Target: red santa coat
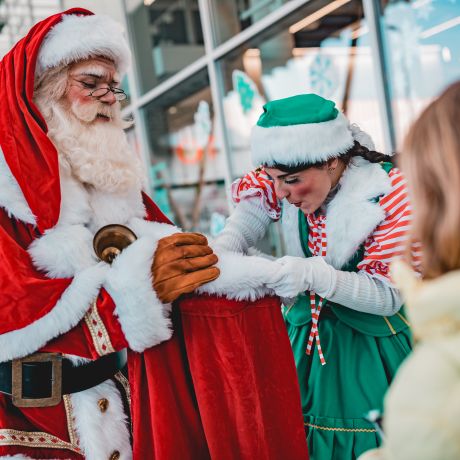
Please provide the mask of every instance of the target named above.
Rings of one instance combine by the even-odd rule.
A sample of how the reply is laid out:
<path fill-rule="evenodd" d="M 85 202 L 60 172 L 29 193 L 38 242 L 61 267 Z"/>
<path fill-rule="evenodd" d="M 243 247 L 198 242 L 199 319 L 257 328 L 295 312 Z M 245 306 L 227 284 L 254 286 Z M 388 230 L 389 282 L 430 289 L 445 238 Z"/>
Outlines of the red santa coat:
<path fill-rule="evenodd" d="M 27 355 L 39 350 L 56 352 L 92 359 L 126 347 L 130 347 L 129 370 L 134 455 L 129 444 L 129 431 L 123 413 L 121 393 L 129 392 L 127 380 L 118 375 L 118 385 L 110 380 L 91 389 L 65 397 L 62 403 L 55 407 L 20 409 L 13 406 L 9 397 L 0 395 L 0 455 L 22 453 L 33 458 L 75 458 L 102 459 L 118 453 L 120 458 L 156 459 L 247 458 L 307 458 L 294 364 L 276 299 L 267 298 L 254 302 L 195 296 L 182 300 L 173 311 L 175 333 L 171 340 L 170 306 L 161 304 L 151 286 L 150 264 L 158 239 L 176 231 L 148 198 L 125 197 L 132 214 L 120 218 L 116 209 L 124 199 L 112 196 L 99 197 L 99 212 L 113 223 L 129 224 L 140 238 L 119 256 L 111 267 L 96 263 L 92 258 L 91 242 L 98 213 L 88 217 L 82 188 L 59 176 L 56 150 L 46 135 L 46 125 L 32 101 L 35 61 L 40 44 L 50 27 L 61 19 L 59 14 L 37 25 L 0 64 L 2 108 L 0 114 L 0 258 L 0 308 L 2 315 L 0 330 L 0 362 Z M 243 286 L 224 273 L 210 292 L 233 295 Z M 248 299 L 257 297 L 249 286 Z M 89 14 L 83 10 L 74 10 L 69 13 Z"/>

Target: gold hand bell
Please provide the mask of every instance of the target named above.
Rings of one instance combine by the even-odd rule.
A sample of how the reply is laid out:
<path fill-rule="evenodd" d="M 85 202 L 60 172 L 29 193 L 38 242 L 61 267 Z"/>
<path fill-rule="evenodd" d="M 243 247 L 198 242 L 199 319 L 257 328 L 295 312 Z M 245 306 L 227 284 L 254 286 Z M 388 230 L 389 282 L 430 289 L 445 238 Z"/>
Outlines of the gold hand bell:
<path fill-rule="evenodd" d="M 137 237 L 132 230 L 125 226 L 116 224 L 111 224 L 103 227 L 98 230 L 93 239 L 93 248 L 98 258 L 107 263 L 111 264 L 116 257 L 128 246 L 135 241 Z"/>

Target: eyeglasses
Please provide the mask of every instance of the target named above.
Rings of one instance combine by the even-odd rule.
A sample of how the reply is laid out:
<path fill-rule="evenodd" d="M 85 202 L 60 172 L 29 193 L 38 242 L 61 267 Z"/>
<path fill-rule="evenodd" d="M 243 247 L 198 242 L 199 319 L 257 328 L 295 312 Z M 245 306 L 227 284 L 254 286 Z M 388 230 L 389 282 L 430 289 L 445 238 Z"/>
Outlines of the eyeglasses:
<path fill-rule="evenodd" d="M 97 88 L 89 93 L 88 96 L 94 97 L 94 98 L 98 99 L 105 96 L 106 95 L 111 91 L 114 95 L 116 100 L 119 101 L 126 100 L 127 96 L 123 89 L 109 86 L 110 87 L 105 87 Z"/>

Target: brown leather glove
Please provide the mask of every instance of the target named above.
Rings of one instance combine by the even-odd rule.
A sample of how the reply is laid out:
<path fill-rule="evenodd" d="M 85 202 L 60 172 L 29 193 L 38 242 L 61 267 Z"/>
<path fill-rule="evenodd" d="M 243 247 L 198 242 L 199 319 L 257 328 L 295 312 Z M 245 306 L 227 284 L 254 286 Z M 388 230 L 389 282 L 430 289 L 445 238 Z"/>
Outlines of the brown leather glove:
<path fill-rule="evenodd" d="M 159 240 L 152 264 L 153 286 L 159 299 L 164 303 L 169 303 L 175 300 L 182 294 L 192 292 L 200 286 L 217 278 L 220 273 L 219 269 L 212 266 L 217 263 L 218 259 L 209 246 L 206 237 L 197 233 L 177 233 Z"/>

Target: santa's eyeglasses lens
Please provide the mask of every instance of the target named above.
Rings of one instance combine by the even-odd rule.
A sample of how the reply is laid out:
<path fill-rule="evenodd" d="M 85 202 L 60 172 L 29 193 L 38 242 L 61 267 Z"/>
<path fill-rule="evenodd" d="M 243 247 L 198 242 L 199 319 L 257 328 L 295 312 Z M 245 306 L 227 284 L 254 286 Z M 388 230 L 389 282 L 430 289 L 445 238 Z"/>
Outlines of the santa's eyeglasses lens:
<path fill-rule="evenodd" d="M 88 95 L 97 99 L 98 99 L 105 96 L 106 95 L 111 91 L 114 95 L 116 100 L 119 101 L 125 100 L 127 97 L 126 93 L 120 88 L 110 87 L 104 87 L 102 88 L 98 88 L 90 92 Z"/>

